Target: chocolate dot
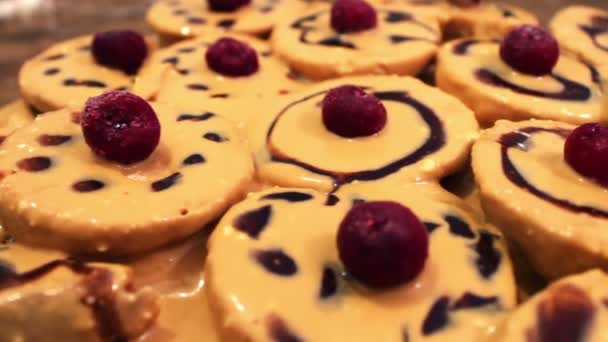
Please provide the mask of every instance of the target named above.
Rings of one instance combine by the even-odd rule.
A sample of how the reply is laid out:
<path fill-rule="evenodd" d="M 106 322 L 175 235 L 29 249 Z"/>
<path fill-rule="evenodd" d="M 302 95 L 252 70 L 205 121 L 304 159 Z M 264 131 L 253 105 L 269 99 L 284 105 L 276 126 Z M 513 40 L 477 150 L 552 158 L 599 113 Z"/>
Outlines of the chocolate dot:
<path fill-rule="evenodd" d="M 333 206 L 337 204 L 340 200 L 338 197 L 333 194 L 328 194 L 325 204 L 327 206 Z"/>
<path fill-rule="evenodd" d="M 72 137 L 68 135 L 50 135 L 44 134 L 39 136 L 37 140 L 40 145 L 45 146 L 56 146 L 64 144 L 70 141 L 71 141 Z"/>
<path fill-rule="evenodd" d="M 235 25 L 235 20 L 233 19 L 225 19 L 217 22 L 216 26 L 226 29 L 228 29 Z"/>
<path fill-rule="evenodd" d="M 386 22 L 393 23 L 408 21 L 412 19 L 412 18 L 411 14 L 403 12 L 389 11 L 385 19 Z"/>
<path fill-rule="evenodd" d="M 495 240 L 499 239 L 499 236 L 485 231 L 482 231 L 477 242 L 473 247 L 478 256 L 475 262 L 479 272 L 485 278 L 490 278 L 497 270 L 500 264 L 501 258 L 500 252 L 495 248 L 494 243 Z"/>
<path fill-rule="evenodd" d="M 259 11 L 262 13 L 268 13 L 272 11 L 273 10 L 273 6 L 269 6 L 271 5 L 267 6 L 264 6 L 259 8 Z"/>
<path fill-rule="evenodd" d="M 175 56 L 171 57 L 168 57 L 162 60 L 161 63 L 166 64 L 176 65 L 179 64 L 179 58 Z"/>
<path fill-rule="evenodd" d="M 56 74 L 60 72 L 60 69 L 58 68 L 49 68 L 44 71 L 44 75 L 49 76 L 55 75 Z"/>
<path fill-rule="evenodd" d="M 475 238 L 475 234 L 471 229 L 468 223 L 467 223 L 460 218 L 456 216 L 452 215 L 446 215 L 444 218 L 449 225 L 450 232 L 453 234 L 464 238 L 471 239 Z"/>
<path fill-rule="evenodd" d="M 191 84 L 187 85 L 187 88 L 192 89 L 190 90 L 205 91 L 209 89 L 209 88 L 207 85 L 203 84 Z"/>
<path fill-rule="evenodd" d="M 209 97 L 214 98 L 228 98 L 229 96 L 229 94 L 225 93 L 216 93 L 218 94 L 213 94 Z"/>
<path fill-rule="evenodd" d="M 287 192 L 284 192 L 269 194 L 262 197 L 261 199 L 266 200 L 284 200 L 290 202 L 301 202 L 310 200 L 314 197 L 307 193 L 291 191 Z"/>
<path fill-rule="evenodd" d="M 423 335 L 427 336 L 435 333 L 444 328 L 449 322 L 448 311 L 450 300 L 447 296 L 443 296 L 434 302 L 425 319 L 423 323 L 422 330 Z"/>
<path fill-rule="evenodd" d="M 181 48 L 177 50 L 178 52 L 179 53 L 186 54 L 194 52 L 197 49 L 193 47 L 184 47 L 186 48 Z"/>
<path fill-rule="evenodd" d="M 204 113 L 199 115 L 189 114 L 182 114 L 178 116 L 177 121 L 195 121 L 195 122 L 208 120 L 215 116 L 215 114 L 210 112 L 206 112 Z"/>
<path fill-rule="evenodd" d="M 439 227 L 442 225 L 432 222 L 423 222 L 424 225 L 429 233 L 431 233 Z"/>
<path fill-rule="evenodd" d="M 93 192 L 99 190 L 105 187 L 105 184 L 101 181 L 93 179 L 87 179 L 75 183 L 72 185 L 72 189 L 78 192 L 84 192 L 82 193 Z"/>
<path fill-rule="evenodd" d="M 399 35 L 389 35 L 388 38 L 391 42 L 393 44 L 397 44 L 413 40 L 413 38 L 407 36 Z"/>
<path fill-rule="evenodd" d="M 173 11 L 173 15 L 179 16 L 184 15 L 188 13 L 188 11 L 183 9 L 178 9 Z"/>
<path fill-rule="evenodd" d="M 183 75 L 187 75 L 190 74 L 190 70 L 186 69 L 178 69 L 176 70 L 179 74 Z"/>
<path fill-rule="evenodd" d="M 65 57 L 65 54 L 56 54 L 54 55 L 49 56 L 43 59 L 46 61 L 53 61 L 61 59 Z"/>
<path fill-rule="evenodd" d="M 204 18 L 198 17 L 191 17 L 187 19 L 187 22 L 191 24 L 200 25 L 206 23 L 206 20 Z"/>
<path fill-rule="evenodd" d="M 329 267 L 325 267 L 323 271 L 321 283 L 321 287 L 319 295 L 321 299 L 326 299 L 336 294 L 337 290 L 337 277 L 334 270 Z"/>
<path fill-rule="evenodd" d="M 211 141 L 219 143 L 224 142 L 228 140 L 227 138 L 217 133 L 211 132 L 209 132 L 205 134 L 204 133 L 203 138 L 204 138 Z"/>
<path fill-rule="evenodd" d="M 477 308 L 490 305 L 498 305 L 498 297 L 494 296 L 484 297 L 485 296 L 480 296 L 470 292 L 466 292 L 463 296 L 458 299 L 452 306 L 452 310 L 468 309 L 473 308 Z"/>
<path fill-rule="evenodd" d="M 272 341 L 277 342 L 302 342 L 304 341 L 294 334 L 285 322 L 281 318 L 274 314 L 270 314 L 266 319 L 266 323 L 268 334 Z"/>
<path fill-rule="evenodd" d="M 38 157 L 33 157 L 21 159 L 17 164 L 18 168 L 28 172 L 38 172 L 46 170 L 50 168 L 52 164 L 52 160 L 48 157 L 42 156 L 36 156 Z"/>
<path fill-rule="evenodd" d="M 152 183 L 151 186 L 152 191 L 157 192 L 163 191 L 168 189 L 173 186 L 182 178 L 182 174 L 178 172 L 175 173 L 165 178 L 159 180 Z"/>
<path fill-rule="evenodd" d="M 286 277 L 296 275 L 298 268 L 294 260 L 288 255 L 280 249 L 271 249 L 269 250 L 259 250 L 254 252 L 253 256 L 257 262 L 269 272 L 279 276 L 284 276 Z"/>
<path fill-rule="evenodd" d="M 192 154 L 183 160 L 182 164 L 185 165 L 191 165 L 205 163 L 206 159 L 200 154 L 196 153 L 198 154 Z"/>
<path fill-rule="evenodd" d="M 269 222 L 272 214 L 272 208 L 269 204 L 260 208 L 242 214 L 236 218 L 233 223 L 235 229 L 247 234 L 247 235 L 253 239 L 257 239 L 263 230 Z"/>
<path fill-rule="evenodd" d="M 184 216 L 188 215 L 189 211 L 188 209 L 181 209 L 180 211 L 180 215 Z"/>
<path fill-rule="evenodd" d="M 0 135 L 0 145 L 5 141 L 7 137 L 2 135 Z"/>

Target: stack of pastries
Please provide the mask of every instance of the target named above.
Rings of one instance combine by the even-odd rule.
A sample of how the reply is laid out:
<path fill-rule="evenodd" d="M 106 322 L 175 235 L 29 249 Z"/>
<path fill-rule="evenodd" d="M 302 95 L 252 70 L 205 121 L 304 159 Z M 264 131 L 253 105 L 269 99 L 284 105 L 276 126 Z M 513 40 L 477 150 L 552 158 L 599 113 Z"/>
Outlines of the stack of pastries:
<path fill-rule="evenodd" d="M 583 342 L 608 340 L 608 205 L 608 125 L 608 46 L 608 10 L 575 5 L 558 11 L 545 30 L 532 13 L 505 3 L 474 0 L 159 0 L 150 6 L 146 18 L 153 34 L 146 36 L 127 28 L 94 33 L 56 44 L 24 63 L 19 73 L 20 98 L 0 110 L 0 341 L 188 342 L 479 341 Z"/>

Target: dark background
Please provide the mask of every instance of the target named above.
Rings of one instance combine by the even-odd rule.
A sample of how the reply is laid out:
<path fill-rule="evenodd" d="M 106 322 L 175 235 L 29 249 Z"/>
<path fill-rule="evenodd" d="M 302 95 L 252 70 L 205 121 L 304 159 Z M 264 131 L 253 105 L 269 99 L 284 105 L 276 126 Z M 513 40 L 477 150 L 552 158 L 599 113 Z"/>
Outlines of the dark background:
<path fill-rule="evenodd" d="M 146 30 L 144 19 L 145 10 L 153 0 L 0 0 L 0 105 L 19 97 L 16 82 L 16 77 L 19 67 L 24 60 L 34 55 L 55 41 L 82 34 L 112 28 L 132 28 Z M 529 9 L 537 13 L 545 23 L 555 11 L 562 6 L 573 4 L 587 4 L 608 9 L 608 0 L 580 0 L 576 1 L 554 0 L 513 0 L 506 1 Z"/>

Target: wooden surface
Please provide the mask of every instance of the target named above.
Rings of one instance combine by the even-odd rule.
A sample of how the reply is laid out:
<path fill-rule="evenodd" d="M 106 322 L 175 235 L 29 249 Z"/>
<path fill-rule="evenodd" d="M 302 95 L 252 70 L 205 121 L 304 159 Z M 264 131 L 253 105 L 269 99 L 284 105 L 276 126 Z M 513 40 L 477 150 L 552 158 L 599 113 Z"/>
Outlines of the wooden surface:
<path fill-rule="evenodd" d="M 41 0 L 39 7 L 32 11 L 27 11 L 23 9 L 12 16 L 0 17 L 0 90 L 0 105 L 9 102 L 19 96 L 16 84 L 16 77 L 19 68 L 24 60 L 34 55 L 55 41 L 81 34 L 112 28 L 133 28 L 145 31 L 144 16 L 145 10 L 153 0 Z M 579 0 L 575 1 L 555 0 L 514 0 L 507 1 L 527 8 L 535 12 L 545 21 L 560 7 L 571 4 L 588 4 L 608 9 L 608 0 Z M 7 4 L 19 0 L 0 0 L 0 10 Z"/>

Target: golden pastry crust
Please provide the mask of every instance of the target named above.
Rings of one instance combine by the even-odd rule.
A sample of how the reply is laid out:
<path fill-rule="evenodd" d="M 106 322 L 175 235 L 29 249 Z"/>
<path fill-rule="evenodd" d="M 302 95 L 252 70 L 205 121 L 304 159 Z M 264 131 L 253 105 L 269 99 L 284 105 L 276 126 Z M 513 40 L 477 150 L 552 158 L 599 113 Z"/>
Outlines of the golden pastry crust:
<path fill-rule="evenodd" d="M 43 114 L 32 124 L 11 135 L 0 147 L 0 169 L 3 177 L 0 182 L 0 217 L 6 229 L 21 243 L 53 247 L 79 254 L 125 255 L 143 252 L 186 237 L 201 229 L 242 196 L 253 175 L 253 162 L 236 128 L 221 117 L 208 114 L 185 114 L 165 105 L 152 104 L 161 122 L 162 132 L 160 144 L 148 159 L 132 166 L 124 167 L 97 157 L 86 144 L 79 124 L 73 122 L 73 112 L 65 110 Z M 58 144 L 45 146 L 40 139 L 44 134 L 62 137 Z M 75 187 L 78 182 L 96 186 L 80 191 Z M 35 162 L 33 171 L 20 165 L 23 161 Z"/>

